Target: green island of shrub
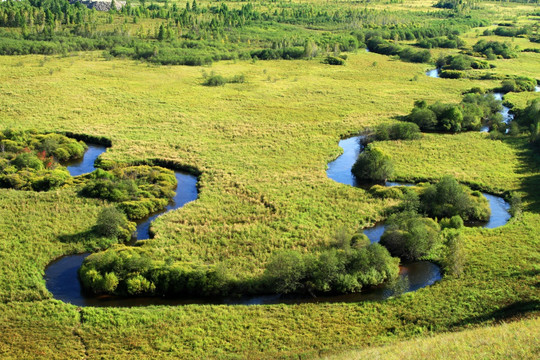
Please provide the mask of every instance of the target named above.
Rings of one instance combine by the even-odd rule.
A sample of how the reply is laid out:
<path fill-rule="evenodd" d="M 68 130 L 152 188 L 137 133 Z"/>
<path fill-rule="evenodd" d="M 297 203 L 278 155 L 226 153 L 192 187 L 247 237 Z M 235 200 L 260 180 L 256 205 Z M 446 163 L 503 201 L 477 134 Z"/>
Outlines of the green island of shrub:
<path fill-rule="evenodd" d="M 398 274 L 399 259 L 391 257 L 390 253 L 382 245 L 366 243 L 365 236 L 352 235 L 338 248 L 333 248 L 317 253 L 303 253 L 293 250 L 281 251 L 276 253 L 270 258 L 263 274 L 254 278 L 238 279 L 223 266 L 211 266 L 197 265 L 172 259 L 160 261 L 154 260 L 149 250 L 138 247 L 129 247 L 122 245 L 116 245 L 105 251 L 93 254 L 86 258 L 79 272 L 84 289 L 92 293 L 137 296 L 166 296 L 170 297 L 195 296 L 222 296 L 256 294 L 280 294 L 297 293 L 301 294 L 344 293 L 358 292 L 365 288 L 394 280 Z"/>
<path fill-rule="evenodd" d="M 351 171 L 355 176 L 358 181 L 377 182 L 384 182 L 393 175 L 394 169 L 392 161 L 390 157 L 379 149 L 374 147 L 369 144 L 364 151 L 360 153 L 357 160 L 353 166 Z"/>
<path fill-rule="evenodd" d="M 63 135 L 54 133 L 46 134 L 31 130 L 23 131 L 8 130 L 0 131 L 0 187 L 21 190 L 46 191 L 71 183 L 71 177 L 68 171 L 59 162 L 82 158 L 87 146 L 82 142 L 67 137 Z"/>
<path fill-rule="evenodd" d="M 487 125 L 494 130 L 501 130 L 505 128 L 502 115 L 499 113 L 502 109 L 501 101 L 495 99 L 495 97 L 491 94 L 466 93 L 460 104 L 452 104 L 437 102 L 429 105 L 424 101 L 416 101 L 410 114 L 405 117 L 405 120 L 417 124 L 421 130 L 425 131 L 448 132 L 455 133 L 465 131 L 478 131 L 483 125 Z"/>
<path fill-rule="evenodd" d="M 86 197 L 103 199 L 117 204 L 118 207 L 125 212 L 129 219 L 140 219 L 165 207 L 173 196 L 177 182 L 173 171 L 157 166 L 132 166 L 117 168 L 107 171 L 102 169 L 98 169 L 87 176 L 87 181 L 78 194 Z"/>

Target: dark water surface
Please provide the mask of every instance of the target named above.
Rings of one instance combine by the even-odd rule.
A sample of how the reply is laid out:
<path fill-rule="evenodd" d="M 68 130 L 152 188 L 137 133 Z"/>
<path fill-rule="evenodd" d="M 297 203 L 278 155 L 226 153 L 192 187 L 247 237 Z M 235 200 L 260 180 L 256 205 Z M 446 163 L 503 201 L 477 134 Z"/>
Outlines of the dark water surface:
<path fill-rule="evenodd" d="M 175 195 L 165 209 L 155 213 L 141 220 L 137 221 L 136 236 L 136 240 L 144 240 L 150 238 L 149 230 L 152 222 L 159 216 L 169 211 L 178 209 L 182 207 L 186 204 L 197 199 L 198 193 L 196 186 L 197 182 L 197 178 L 193 175 L 175 171 L 175 175 L 177 182 L 177 186 Z"/>
<path fill-rule="evenodd" d="M 94 163 L 99 156 L 107 150 L 106 146 L 88 144 L 88 148 L 85 153 L 82 159 L 79 159 L 67 162 L 63 164 L 67 169 L 72 176 L 76 176 L 85 174 L 93 172 L 95 169 Z"/>

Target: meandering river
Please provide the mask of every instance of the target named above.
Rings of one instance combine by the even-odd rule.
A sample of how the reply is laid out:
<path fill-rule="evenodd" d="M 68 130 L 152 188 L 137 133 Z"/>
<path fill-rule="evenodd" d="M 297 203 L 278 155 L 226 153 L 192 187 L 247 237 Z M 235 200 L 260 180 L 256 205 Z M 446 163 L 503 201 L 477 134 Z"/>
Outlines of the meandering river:
<path fill-rule="evenodd" d="M 46 288 L 53 294 L 54 298 L 80 306 L 107 306 L 122 307 L 156 305 L 213 304 L 240 304 L 247 305 L 284 303 L 289 304 L 312 302 L 342 302 L 379 301 L 394 295 L 393 287 L 387 284 L 355 294 L 313 297 L 293 295 L 289 296 L 280 295 L 248 296 L 237 298 L 196 298 L 174 299 L 154 297 L 125 298 L 114 296 L 94 296 L 85 294 L 82 290 L 78 275 L 78 270 L 89 253 L 61 257 L 49 264 L 45 270 Z M 178 183 L 175 196 L 165 209 L 137 222 L 136 237 L 133 242 L 150 238 L 149 229 L 153 221 L 163 213 L 178 209 L 197 198 L 197 178 L 190 174 L 174 171 Z M 344 151 L 338 158 L 328 164 L 327 176 L 334 181 L 351 186 L 358 186 L 351 169 L 363 148 L 361 141 L 364 136 L 354 136 L 338 142 Z M 438 266 L 425 260 L 400 265 L 400 279 L 405 286 L 399 291 L 410 292 L 433 284 L 441 279 L 441 272 Z M 108 149 L 104 146 L 90 145 L 81 160 L 65 164 L 72 177 L 95 171 L 95 160 Z M 483 193 L 489 202 L 491 210 L 491 217 L 487 223 L 477 225 L 489 228 L 495 228 L 506 224 L 510 218 L 509 205 L 503 198 L 494 195 Z M 384 222 L 363 230 L 372 243 L 379 241 L 385 229 Z M 508 107 L 504 106 L 502 112 L 505 123 L 509 123 L 513 118 Z M 439 69 L 426 71 L 427 76 L 439 78 Z M 387 182 L 386 186 L 413 185 Z M 504 94 L 494 93 L 497 99 L 502 100 Z M 482 132 L 490 129 L 482 128 Z M 538 86 L 535 91 L 540 91 Z"/>

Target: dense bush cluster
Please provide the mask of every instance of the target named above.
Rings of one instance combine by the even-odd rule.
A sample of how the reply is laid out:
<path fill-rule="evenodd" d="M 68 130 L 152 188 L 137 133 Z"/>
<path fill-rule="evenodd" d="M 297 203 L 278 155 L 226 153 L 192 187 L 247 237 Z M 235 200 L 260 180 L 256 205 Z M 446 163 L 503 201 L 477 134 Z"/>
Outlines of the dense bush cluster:
<path fill-rule="evenodd" d="M 365 150 L 361 152 L 351 171 L 358 181 L 377 182 L 385 182 L 389 177 L 393 176 L 394 168 L 391 158 L 379 149 L 370 145 L 369 144 Z"/>
<path fill-rule="evenodd" d="M 414 123 L 419 126 L 421 130 L 426 131 L 453 132 L 453 133 L 471 130 L 478 130 L 484 125 L 488 125 L 492 129 L 498 130 L 505 127 L 502 116 L 499 112 L 502 108 L 501 102 L 495 99 L 492 94 L 485 94 L 469 93 L 465 94 L 460 104 L 448 104 L 437 102 L 428 106 L 425 101 L 416 101 L 414 107 L 410 114 L 406 116 L 406 120 Z"/>
<path fill-rule="evenodd" d="M 79 272 L 82 284 L 86 290 L 95 294 L 105 293 L 109 294 L 138 296 L 145 295 L 165 295 L 169 296 L 215 294 L 220 294 L 224 288 L 223 280 L 215 269 L 202 267 L 198 268 L 187 265 L 174 264 L 168 265 L 153 259 L 150 253 L 139 247 L 128 247 L 119 245 L 102 252 L 93 254 L 86 258 Z"/>
<path fill-rule="evenodd" d="M 531 27 L 529 26 L 518 27 L 505 25 L 504 27 L 500 25 L 494 30 L 486 29 L 483 33 L 484 36 L 489 36 L 494 34 L 499 36 L 510 37 L 515 37 L 529 34 L 531 31 Z"/>
<path fill-rule="evenodd" d="M 428 38 L 418 41 L 416 45 L 420 47 L 428 49 L 435 48 L 459 48 L 465 45 L 465 43 L 462 39 L 457 36 L 449 35 L 451 36 L 443 37 Z"/>
<path fill-rule="evenodd" d="M 121 241 L 125 241 L 129 240 L 136 229 L 135 223 L 130 222 L 124 212 L 112 206 L 110 206 L 103 209 L 98 216 L 94 231 L 99 235 L 108 238 L 115 238 Z"/>
<path fill-rule="evenodd" d="M 517 77 L 512 79 L 506 79 L 502 81 L 499 91 L 504 93 L 513 92 L 527 92 L 534 91 L 537 84 L 536 80 L 525 77 Z"/>
<path fill-rule="evenodd" d="M 502 43 L 497 41 L 493 41 L 479 40 L 473 47 L 473 52 L 480 53 L 486 56 L 488 60 L 493 60 L 497 58 L 497 57 L 506 59 L 515 58 L 517 57 L 517 53 L 515 48 L 506 43 Z"/>
<path fill-rule="evenodd" d="M 80 195 L 88 197 L 104 199 L 112 202 L 117 203 L 118 208 L 124 211 L 129 219 L 140 219 L 165 207 L 173 196 L 177 182 L 173 171 L 157 166 L 129 166 L 131 167 L 118 168 L 108 171 L 99 169 L 88 175 L 86 183 L 80 191 Z"/>
<path fill-rule="evenodd" d="M 471 222 L 478 221 L 488 221 L 491 214 L 488 200 L 479 192 L 471 190 L 467 187 L 458 183 L 454 177 L 450 176 L 445 176 L 438 182 L 428 186 L 424 189 L 420 191 L 420 210 L 431 217 L 440 219 L 445 218 L 451 218 L 458 216 L 465 221 Z"/>
<path fill-rule="evenodd" d="M 465 9 L 469 9 L 475 5 L 475 1 L 473 0 L 439 0 L 438 2 L 433 5 L 433 7 L 444 9 L 450 9 L 458 11 L 462 11 Z"/>
<path fill-rule="evenodd" d="M 368 140 L 380 141 L 391 140 L 412 140 L 419 139 L 421 136 L 420 129 L 417 124 L 413 123 L 402 122 L 389 125 L 391 124 L 382 124 L 377 126 L 370 135 Z"/>
<path fill-rule="evenodd" d="M 436 62 L 437 69 L 446 70 L 457 70 L 484 69 L 489 69 L 492 67 L 485 61 L 479 60 L 469 56 L 461 54 L 451 55 L 439 57 Z M 441 77 L 449 77 L 444 75 L 441 71 Z"/>
<path fill-rule="evenodd" d="M 392 255 L 408 260 L 417 260 L 428 255 L 433 248 L 441 241 L 439 236 L 440 228 L 436 221 L 430 218 L 424 217 L 413 211 L 407 211 L 392 215 L 386 222 L 386 228 L 384 233 L 380 240 L 380 244 L 386 247 Z"/>
<path fill-rule="evenodd" d="M 331 65 L 345 65 L 345 59 L 341 57 L 339 57 L 328 55 L 323 61 L 323 63 Z"/>
<path fill-rule="evenodd" d="M 374 37 L 367 40 L 366 44 L 369 50 L 373 52 L 385 55 L 397 55 L 401 59 L 405 61 L 419 63 L 423 63 L 428 62 L 431 58 L 431 53 L 427 50 L 417 50 L 411 47 L 403 46 L 390 42 L 386 40 L 381 37 Z"/>
<path fill-rule="evenodd" d="M 221 75 L 212 72 L 209 76 L 205 72 L 203 75 L 204 80 L 203 85 L 212 87 L 219 86 L 223 86 L 228 83 L 244 83 L 245 81 L 245 75 L 243 74 L 232 76 L 234 77 L 227 78 Z"/>
<path fill-rule="evenodd" d="M 345 249 L 330 249 L 317 254 L 307 254 L 291 250 L 277 253 L 271 257 L 263 275 L 256 278 L 243 281 L 234 279 L 223 266 L 197 266 L 175 261 L 155 261 L 147 250 L 140 248 L 117 246 L 103 252 L 91 255 L 85 261 L 80 270 L 80 276 L 85 289 L 96 294 L 104 293 L 120 295 L 181 296 L 200 296 L 269 293 L 342 293 L 357 292 L 364 288 L 394 279 L 398 273 L 399 259 L 393 258 L 385 248 L 377 244 L 349 246 Z"/>
<path fill-rule="evenodd" d="M 5 130 L 0 132 L 0 187 L 22 190 L 47 191 L 61 186 L 72 181 L 69 172 L 58 162 L 81 158 L 86 148 L 86 144 L 59 134 L 42 134 L 35 131 L 21 131 Z"/>
<path fill-rule="evenodd" d="M 271 288 L 278 293 L 323 293 L 327 292 L 336 293 L 343 293 L 358 292 L 365 287 L 381 284 L 386 281 L 394 279 L 398 274 L 398 268 L 399 260 L 391 257 L 388 251 L 379 244 L 371 244 L 361 248 L 351 247 L 345 250 L 330 249 L 315 256 L 310 254 L 306 255 L 296 251 L 287 251 L 275 254 L 270 260 L 265 271 L 265 276 Z"/>
<path fill-rule="evenodd" d="M 444 228 L 460 228 L 464 222 L 481 222 L 489 220 L 491 214 L 488 200 L 480 192 L 471 190 L 469 187 L 459 184 L 455 178 L 451 176 L 444 176 L 435 184 L 423 183 L 413 186 L 408 187 L 402 186 L 388 187 L 377 185 L 370 188 L 370 193 L 374 196 L 381 198 L 387 198 L 398 199 L 402 201 L 401 205 L 398 210 L 408 212 L 417 212 L 422 215 L 441 220 L 440 225 Z"/>
<path fill-rule="evenodd" d="M 523 109 L 517 109 L 515 117 L 516 122 L 520 127 L 525 129 L 530 132 L 530 139 L 532 144 L 537 152 L 540 152 L 540 97 L 528 102 L 527 106 Z"/>
<path fill-rule="evenodd" d="M 490 213 L 489 202 L 482 194 L 458 183 L 456 179 L 450 176 L 445 176 L 438 182 L 434 184 L 421 184 L 410 187 L 385 187 L 378 185 L 372 187 L 370 191 L 375 197 L 401 199 L 401 205 L 397 208 L 400 212 L 391 215 L 386 222 L 386 229 L 380 240 L 380 244 L 386 247 L 392 255 L 410 261 L 429 258 L 441 260 L 451 273 L 458 274 L 462 264 L 463 257 L 458 243 L 459 231 L 464 225 L 464 221 L 469 223 L 489 221 Z"/>

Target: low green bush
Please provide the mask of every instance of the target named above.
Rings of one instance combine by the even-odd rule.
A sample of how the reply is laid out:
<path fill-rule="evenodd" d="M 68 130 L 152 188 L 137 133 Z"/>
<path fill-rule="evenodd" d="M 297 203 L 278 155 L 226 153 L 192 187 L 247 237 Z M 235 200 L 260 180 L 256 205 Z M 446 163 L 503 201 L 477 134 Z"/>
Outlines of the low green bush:
<path fill-rule="evenodd" d="M 439 225 L 432 219 L 423 217 L 414 212 L 403 212 L 390 216 L 386 223 L 386 229 L 380 240 L 380 244 L 387 248 L 392 255 L 408 260 L 417 260 L 428 255 L 436 246 L 440 244 L 440 239 L 439 235 L 440 229 Z"/>
<path fill-rule="evenodd" d="M 338 57 L 328 55 L 323 61 L 324 64 L 335 65 L 345 65 L 345 59 Z"/>
<path fill-rule="evenodd" d="M 459 215 L 465 221 L 488 221 L 491 214 L 489 203 L 486 198 L 477 192 L 473 192 L 467 187 L 458 183 L 454 177 L 450 176 L 445 176 L 438 182 L 428 186 L 420 192 L 421 210 L 433 218 L 451 218 Z"/>
<path fill-rule="evenodd" d="M 129 219 L 140 219 L 166 206 L 172 196 L 177 183 L 173 171 L 157 166 L 133 166 L 122 168 L 118 168 L 108 171 L 99 169 L 89 175 L 85 184 L 79 192 L 82 196 L 102 199 L 117 203 L 119 208 L 125 211 Z"/>
<path fill-rule="evenodd" d="M 371 138 L 376 141 L 393 140 L 410 140 L 419 139 L 421 136 L 420 129 L 418 125 L 414 123 L 401 122 L 394 124 L 382 124 L 378 126 L 373 130 L 373 134 L 369 137 L 371 141 Z"/>
<path fill-rule="evenodd" d="M 363 152 L 361 152 L 351 171 L 359 181 L 378 182 L 385 182 L 389 177 L 393 176 L 394 170 L 394 166 L 390 157 L 380 150 L 374 147 L 369 144 Z"/>

